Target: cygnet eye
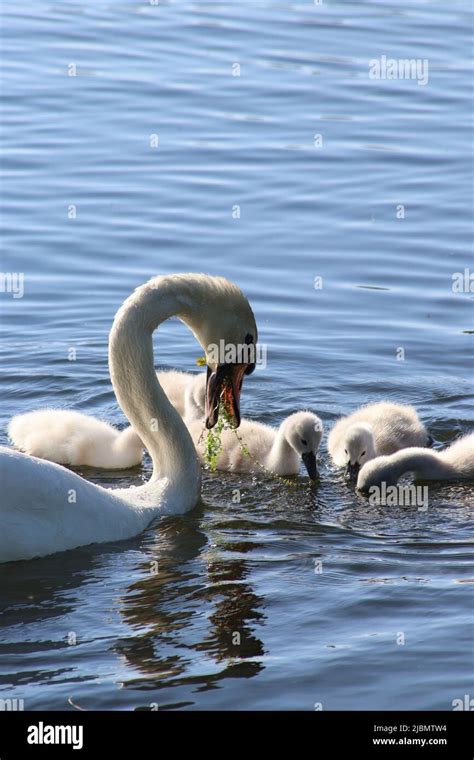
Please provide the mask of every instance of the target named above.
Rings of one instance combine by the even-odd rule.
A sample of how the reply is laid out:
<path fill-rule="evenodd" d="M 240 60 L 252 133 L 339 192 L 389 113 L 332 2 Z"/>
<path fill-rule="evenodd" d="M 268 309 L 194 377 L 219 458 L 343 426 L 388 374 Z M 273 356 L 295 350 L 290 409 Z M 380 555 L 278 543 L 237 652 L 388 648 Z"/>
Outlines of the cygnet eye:
<path fill-rule="evenodd" d="M 366 451 L 363 451 L 360 456 L 362 457 L 363 456 L 366 454 Z"/>
<path fill-rule="evenodd" d="M 301 439 L 301 443 L 305 446 L 307 445 L 307 441 L 305 439 Z"/>

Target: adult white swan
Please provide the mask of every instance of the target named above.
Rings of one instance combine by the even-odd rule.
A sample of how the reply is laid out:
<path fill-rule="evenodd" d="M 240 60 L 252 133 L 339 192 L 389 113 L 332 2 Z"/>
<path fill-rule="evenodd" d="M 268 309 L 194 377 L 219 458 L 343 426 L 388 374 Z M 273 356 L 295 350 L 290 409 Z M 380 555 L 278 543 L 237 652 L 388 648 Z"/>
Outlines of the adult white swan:
<path fill-rule="evenodd" d="M 160 514 L 183 514 L 197 505 L 200 495 L 200 468 L 193 443 L 184 423 L 163 392 L 154 371 L 152 334 L 159 324 L 175 315 L 189 327 L 205 351 L 208 367 L 206 402 L 206 426 L 211 427 L 217 422 L 219 402 L 223 402 L 227 413 L 234 416 L 236 426 L 240 423 L 239 398 L 244 374 L 253 368 L 248 360 L 239 362 L 238 348 L 257 342 L 257 330 L 251 307 L 239 288 L 223 278 L 194 274 L 157 276 L 140 287 L 127 299 L 117 313 L 111 330 L 109 342 L 109 365 L 112 383 L 119 404 L 149 451 L 153 462 L 153 475 L 144 486 L 110 490 L 91 483 L 63 467 L 2 447 L 0 453 L 1 502 L 0 507 L 0 562 L 38 557 L 88 544 L 120 540 L 136 536 Z M 216 346 L 234 347 L 234 364 L 221 362 Z M 226 350 L 226 358 L 233 353 Z"/>

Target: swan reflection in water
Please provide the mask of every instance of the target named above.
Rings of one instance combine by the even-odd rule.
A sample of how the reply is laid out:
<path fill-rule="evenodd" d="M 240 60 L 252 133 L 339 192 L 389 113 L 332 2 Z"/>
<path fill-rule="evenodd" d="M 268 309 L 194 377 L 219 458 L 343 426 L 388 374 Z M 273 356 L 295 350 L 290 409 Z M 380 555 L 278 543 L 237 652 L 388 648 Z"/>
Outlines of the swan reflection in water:
<path fill-rule="evenodd" d="M 258 674 L 263 668 L 264 647 L 254 628 L 264 623 L 263 600 L 246 580 L 250 572 L 244 559 L 217 559 L 209 537 L 199 524 L 199 519 L 173 520 L 166 527 L 162 525 L 146 562 L 141 565 L 145 575 L 130 586 L 121 600 L 120 614 L 129 626 L 143 631 L 116 642 L 114 649 L 141 674 L 121 682 L 124 688 L 151 691 L 188 684 L 191 693 L 216 688 L 219 682 L 227 678 L 249 678 Z M 218 553 L 250 550 L 254 544 L 229 542 L 219 545 Z"/>
<path fill-rule="evenodd" d="M 226 678 L 250 678 L 261 671 L 264 646 L 254 630 L 264 624 L 263 602 L 247 581 L 250 570 L 243 559 L 216 559 L 203 509 L 199 507 L 191 516 L 165 518 L 142 536 L 126 542 L 85 547 L 49 557 L 10 565 L 8 584 L 3 584 L 0 593 L 0 638 L 11 643 L 2 648 L 1 679 L 8 684 L 8 696 L 28 696 L 28 709 L 68 709 L 68 700 L 83 709 L 139 709 L 159 701 L 156 693 L 168 687 L 189 686 L 189 704 L 193 704 L 192 692 L 210 689 Z M 108 659 L 107 669 L 112 679 L 110 695 L 97 705 L 97 656 Z M 48 683 L 61 684 L 61 696 L 49 701 Z M 219 552 L 244 551 L 246 545 L 230 543 L 219 547 Z M 98 608 L 102 609 L 102 627 L 97 628 Z M 74 647 L 68 639 L 72 631 L 77 642 Z M 235 632 L 239 634 L 240 644 L 236 642 Z M 143 700 L 143 691 L 151 696 Z"/>

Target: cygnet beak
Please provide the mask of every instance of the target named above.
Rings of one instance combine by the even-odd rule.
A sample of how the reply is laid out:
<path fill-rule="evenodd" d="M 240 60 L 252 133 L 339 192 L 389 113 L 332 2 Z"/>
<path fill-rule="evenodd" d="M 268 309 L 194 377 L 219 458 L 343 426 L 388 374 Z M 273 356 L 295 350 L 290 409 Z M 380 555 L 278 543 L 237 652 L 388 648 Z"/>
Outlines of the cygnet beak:
<path fill-rule="evenodd" d="M 319 477 L 315 454 L 312 452 L 306 452 L 302 454 L 302 460 L 306 468 L 308 475 L 311 480 L 315 480 Z"/>
<path fill-rule="evenodd" d="M 352 481 L 356 480 L 357 479 L 360 468 L 360 464 L 356 462 L 356 463 L 352 464 L 348 461 L 345 472 L 345 476 Z"/>

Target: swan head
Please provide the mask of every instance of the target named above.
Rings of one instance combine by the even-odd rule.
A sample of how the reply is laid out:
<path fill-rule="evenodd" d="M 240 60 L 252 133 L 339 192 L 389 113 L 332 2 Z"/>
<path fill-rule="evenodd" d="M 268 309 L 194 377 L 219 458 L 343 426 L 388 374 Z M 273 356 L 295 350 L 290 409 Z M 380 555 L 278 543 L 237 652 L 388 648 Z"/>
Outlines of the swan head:
<path fill-rule="evenodd" d="M 360 469 L 364 464 L 375 457 L 375 444 L 373 431 L 370 425 L 366 423 L 355 423 L 349 427 L 346 433 L 344 442 L 346 459 L 346 476 L 352 479 L 356 479 Z"/>
<path fill-rule="evenodd" d="M 302 460 L 310 479 L 314 480 L 318 478 L 318 472 L 316 460 L 316 455 L 321 441 L 323 430 L 323 424 L 320 418 L 316 415 L 310 412 L 296 412 L 285 419 L 280 428 L 282 431 L 287 442 Z"/>
<path fill-rule="evenodd" d="M 192 319 L 187 322 L 205 350 L 207 368 L 205 414 L 205 423 L 208 430 L 217 423 L 220 404 L 224 407 L 227 418 L 237 428 L 240 424 L 240 395 L 244 377 L 255 369 L 256 358 L 257 328 L 253 312 L 247 299 L 239 288 L 234 284 L 222 277 L 202 277 L 200 291 L 197 297 L 200 307 L 194 309 Z"/>
<path fill-rule="evenodd" d="M 141 363 L 146 363 L 149 382 L 156 381 L 153 365 L 153 344 L 151 338 L 158 326 L 171 317 L 176 317 L 187 325 L 205 351 L 207 368 L 205 423 L 209 430 L 218 420 L 220 404 L 224 407 L 227 416 L 237 428 L 240 423 L 240 394 L 244 376 L 254 370 L 256 361 L 257 329 L 253 312 L 247 299 L 238 287 L 225 278 L 193 273 L 157 275 L 135 290 L 117 311 L 109 337 L 109 360 L 112 383 L 120 404 L 124 402 L 136 419 L 141 411 L 131 407 L 133 392 L 138 392 Z M 140 367 L 134 371 L 136 361 Z M 143 342 L 144 336 L 151 339 Z M 126 364 L 129 371 L 123 372 Z"/>
<path fill-rule="evenodd" d="M 387 486 L 396 485 L 398 479 L 395 475 L 391 466 L 391 458 L 388 456 L 380 456 L 375 458 L 363 465 L 358 474 L 357 483 L 357 489 L 365 493 L 375 486 L 379 487 L 384 481 Z"/>

